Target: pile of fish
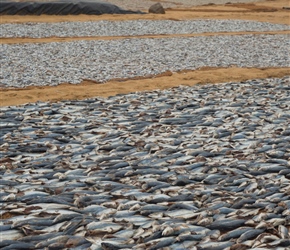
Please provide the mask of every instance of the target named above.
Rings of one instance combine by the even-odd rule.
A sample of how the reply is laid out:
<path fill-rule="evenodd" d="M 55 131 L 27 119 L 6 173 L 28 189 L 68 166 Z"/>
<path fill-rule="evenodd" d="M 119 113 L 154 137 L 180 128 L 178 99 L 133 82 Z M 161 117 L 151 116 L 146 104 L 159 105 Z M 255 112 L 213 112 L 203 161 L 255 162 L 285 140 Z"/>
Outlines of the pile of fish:
<path fill-rule="evenodd" d="M 280 35 L 224 35 L 193 37 L 186 37 L 142 39 L 138 38 L 111 40 L 102 40 L 63 42 L 36 43 L 2 44 L 0 48 L 0 63 L 1 67 L 0 84 L 4 87 L 19 87 L 56 85 L 66 82 L 77 84 L 86 79 L 102 82 L 106 82 L 113 79 L 122 79 L 161 74 L 167 71 L 174 72 L 187 69 L 192 70 L 204 67 L 229 67 L 233 66 L 240 67 L 289 67 L 290 49 L 289 34 Z"/>
<path fill-rule="evenodd" d="M 160 90 L 79 101 L 65 101 L 56 103 L 40 102 L 18 106 L 2 107 L 0 111 L 1 119 L 0 135 L 1 155 L 0 171 L 1 233 L 0 249 L 195 249 L 199 250 L 220 249 L 290 249 L 290 77 L 278 78 L 218 84 L 200 85 L 193 87 L 183 86 L 166 90 Z"/>
<path fill-rule="evenodd" d="M 269 31 L 290 30 L 290 25 L 282 24 L 276 24 L 264 22 L 241 20 L 226 20 L 198 19 L 196 20 L 182 20 L 178 21 L 170 20 L 138 20 L 116 21 L 109 21 L 103 20 L 99 21 L 79 22 L 40 23 L 36 23 L 30 22 L 21 24 L 17 23 L 10 23 L 0 24 L 1 37 L 30 37 L 34 38 L 55 37 L 79 37 L 102 36 L 127 36 L 169 34 L 187 34 L 213 32 L 223 32 L 260 31 Z"/>

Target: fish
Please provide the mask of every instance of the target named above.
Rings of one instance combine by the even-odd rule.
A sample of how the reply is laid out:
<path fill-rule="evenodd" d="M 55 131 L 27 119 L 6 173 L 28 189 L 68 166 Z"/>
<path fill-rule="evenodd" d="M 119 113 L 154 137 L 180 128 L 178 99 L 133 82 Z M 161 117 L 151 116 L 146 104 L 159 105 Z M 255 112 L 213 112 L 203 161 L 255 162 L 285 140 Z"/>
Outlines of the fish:
<path fill-rule="evenodd" d="M 89 223 L 86 227 L 87 233 L 87 235 L 90 235 L 104 233 L 114 233 L 124 228 L 123 227 L 123 226 L 116 223 L 110 222 L 105 222 L 99 221 L 101 222 L 93 222 Z"/>
<path fill-rule="evenodd" d="M 218 220 L 214 221 L 211 225 L 207 226 L 210 229 L 216 229 L 222 231 L 231 230 L 236 229 L 236 228 L 244 225 L 246 221 L 247 220 L 241 219 L 225 219 L 223 220 Z"/>
<path fill-rule="evenodd" d="M 247 231 L 240 235 L 241 236 L 237 239 L 237 243 L 241 243 L 245 241 L 253 239 L 264 232 L 266 230 L 264 229 L 251 229 Z"/>
<path fill-rule="evenodd" d="M 219 250 L 228 249 L 226 248 L 230 247 L 235 243 L 233 242 L 230 241 L 226 242 L 211 242 L 201 243 L 197 245 L 197 249 L 204 250 Z"/>
<path fill-rule="evenodd" d="M 232 239 L 236 239 L 238 238 L 244 233 L 252 229 L 252 227 L 239 227 L 239 228 L 232 230 L 226 233 L 221 235 L 218 239 L 221 241 L 227 241 Z"/>
<path fill-rule="evenodd" d="M 12 230 L 8 230 L 1 232 L 1 241 L 8 241 L 6 240 L 13 241 L 18 240 L 24 236 L 24 233 L 19 230 L 15 229 L 10 229 Z"/>

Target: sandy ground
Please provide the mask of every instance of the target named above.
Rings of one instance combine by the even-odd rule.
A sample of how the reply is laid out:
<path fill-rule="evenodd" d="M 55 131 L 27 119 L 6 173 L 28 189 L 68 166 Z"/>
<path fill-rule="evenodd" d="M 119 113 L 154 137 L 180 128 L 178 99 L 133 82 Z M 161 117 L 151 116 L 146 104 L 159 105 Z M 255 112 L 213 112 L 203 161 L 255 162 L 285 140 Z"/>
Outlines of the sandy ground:
<path fill-rule="evenodd" d="M 138 91 L 161 89 L 183 85 L 191 86 L 195 84 L 214 83 L 245 80 L 257 78 L 276 77 L 281 77 L 290 74 L 290 68 L 265 68 L 261 69 L 251 68 L 204 68 L 193 71 L 186 71 L 175 73 L 167 72 L 159 76 L 149 76 L 145 78 L 130 79 L 130 80 L 123 79 L 113 80 L 104 84 L 99 84 L 92 81 L 85 80 L 79 85 L 64 83 L 58 86 L 52 87 L 31 87 L 23 89 L 1 88 L 0 106 L 7 106 L 39 101 L 52 101 L 82 99 L 92 97 L 101 96 L 105 97 L 122 93 L 123 94 Z M 112 15 L 90 16 L 83 15 L 73 16 L 0 16 L 0 23 L 46 22 L 75 21 L 108 20 L 125 20 L 148 19 L 158 20 L 163 19 L 179 20 L 194 19 L 237 19 L 252 20 L 284 24 L 290 25 L 290 10 L 282 7 L 289 7 L 289 0 L 269 0 L 256 3 L 213 5 L 201 6 L 189 8 L 167 9 L 165 15 L 156 15 L 152 14 L 140 15 Z M 94 37 L 90 38 L 57 38 L 35 39 L 21 38 L 7 39 L 1 39 L 1 43 L 15 43 L 65 41 L 85 39 L 122 39 L 126 37 Z M 227 34 L 227 33 L 206 33 L 208 34 L 196 34 L 188 36 Z M 262 32 L 269 34 L 283 33 L 290 34 L 290 32 Z M 171 37 L 177 35 L 168 35 L 166 36 L 142 36 L 145 37 Z M 242 34 L 243 32 L 228 33 L 229 34 Z M 244 32 L 248 34 L 258 33 L 260 32 Z"/>
<path fill-rule="evenodd" d="M 36 22 L 50 22 L 73 21 L 86 21 L 109 20 L 130 20 L 143 19 L 158 20 L 163 19 L 180 20 L 203 19 L 201 18 L 210 19 L 236 19 L 251 20 L 284 24 L 290 24 L 290 9 L 283 9 L 284 6 L 290 8 L 290 0 L 267 0 L 262 2 L 252 3 L 239 3 L 235 4 L 213 5 L 200 6 L 189 8 L 182 8 L 182 4 L 179 8 L 172 8 L 166 9 L 166 14 L 162 15 L 150 14 L 149 13 L 144 15 L 136 14 L 122 15 L 118 14 L 108 15 L 109 14 L 95 16 L 91 15 L 78 15 L 56 16 L 51 15 L 31 16 L 10 16 L 6 15 L 0 16 L 0 23 L 13 23 Z"/>

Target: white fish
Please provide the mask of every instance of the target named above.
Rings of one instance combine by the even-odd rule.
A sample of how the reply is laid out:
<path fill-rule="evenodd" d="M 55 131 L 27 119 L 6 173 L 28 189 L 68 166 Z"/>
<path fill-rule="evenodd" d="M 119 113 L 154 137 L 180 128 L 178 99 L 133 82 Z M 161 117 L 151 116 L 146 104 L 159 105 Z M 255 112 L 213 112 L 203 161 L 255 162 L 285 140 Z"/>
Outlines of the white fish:
<path fill-rule="evenodd" d="M 163 229 L 162 234 L 163 236 L 167 236 L 172 234 L 174 231 L 174 229 L 172 228 L 173 227 L 167 226 Z"/>
<path fill-rule="evenodd" d="M 163 212 L 154 212 L 156 213 L 152 213 L 148 215 L 149 217 L 155 219 L 159 219 L 163 217 Z"/>
<path fill-rule="evenodd" d="M 201 220 L 197 219 L 197 225 L 202 226 L 206 226 L 212 223 L 213 222 L 213 218 L 212 217 L 208 217 L 206 218 L 202 218 Z"/>
<path fill-rule="evenodd" d="M 281 238 L 284 239 L 290 238 L 289 230 L 283 225 L 279 225 L 278 227 L 278 231 Z"/>
<path fill-rule="evenodd" d="M 145 231 L 143 228 L 139 227 L 134 233 L 133 239 L 137 239 L 141 237 L 141 236 Z"/>
<path fill-rule="evenodd" d="M 118 231 L 124 227 L 120 225 L 112 222 L 104 222 L 100 221 L 102 222 L 93 222 L 89 223 L 86 227 L 86 229 L 95 234 L 102 233 L 114 233 Z"/>
<path fill-rule="evenodd" d="M 164 213 L 166 215 L 172 218 L 183 219 L 188 219 L 197 218 L 197 216 L 201 213 L 196 213 L 190 210 L 184 209 L 180 209 L 178 210 L 168 211 Z"/>
<path fill-rule="evenodd" d="M 114 236 L 117 237 L 130 239 L 131 238 L 134 236 L 136 231 L 132 229 L 123 229 L 125 230 L 121 230 L 115 233 Z"/>
<path fill-rule="evenodd" d="M 114 218 L 114 221 L 119 222 L 127 222 L 131 223 L 136 226 L 140 226 L 149 220 L 149 218 L 147 217 L 136 215 L 132 216 L 131 216 L 119 218 Z"/>
<path fill-rule="evenodd" d="M 97 213 L 97 217 L 101 220 L 102 220 L 109 217 L 110 216 L 116 213 L 117 210 L 112 208 L 107 208 Z"/>
<path fill-rule="evenodd" d="M 277 225 L 282 225 L 286 223 L 286 219 L 284 218 L 273 218 L 266 221 L 266 222 L 270 224 L 274 227 L 279 226 Z"/>
<path fill-rule="evenodd" d="M 14 230 L 9 230 L 1 232 L 0 239 L 1 237 L 1 241 L 8 240 L 17 240 L 23 237 L 24 236 L 25 236 L 21 231 L 17 230 L 16 230 L 12 229 Z"/>

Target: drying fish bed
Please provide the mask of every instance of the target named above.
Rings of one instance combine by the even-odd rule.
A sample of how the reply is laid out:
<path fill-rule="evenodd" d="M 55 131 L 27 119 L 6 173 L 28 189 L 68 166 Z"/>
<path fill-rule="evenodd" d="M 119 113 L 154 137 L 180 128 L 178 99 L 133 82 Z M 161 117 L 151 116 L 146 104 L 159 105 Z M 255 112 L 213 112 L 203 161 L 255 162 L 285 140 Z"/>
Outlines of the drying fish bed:
<path fill-rule="evenodd" d="M 121 95 L 105 99 L 99 98 L 80 101 L 67 101 L 55 103 L 39 103 L 1 108 L 1 178 L 0 182 L 1 220 L 1 249 L 115 249 L 182 249 L 290 249 L 290 209 L 290 84 L 289 77 L 277 79 L 251 80 L 239 83 L 226 83 L 218 85 L 203 85 L 192 87 L 180 87 L 167 90 Z"/>
<path fill-rule="evenodd" d="M 182 21 L 164 20 L 139 20 L 117 21 L 107 21 L 73 22 L 45 23 L 35 23 L 31 22 L 22 24 L 14 23 L 0 24 L 1 36 L 6 38 L 11 37 L 29 37 L 33 38 L 56 37 L 81 37 L 104 36 L 134 36 L 149 35 L 172 34 L 187 34 L 215 32 L 220 32 L 265 31 L 273 31 L 290 30 L 290 25 L 276 24 L 263 22 L 239 20 L 222 20 L 202 19 L 200 20 L 186 20 Z"/>
<path fill-rule="evenodd" d="M 288 35 L 252 35 L 218 36 L 202 37 L 147 39 L 125 39 L 106 41 L 107 40 L 93 41 L 55 42 L 47 43 L 1 44 L 2 57 L 0 58 L 1 70 L 0 78 L 2 86 L 11 87 L 21 87 L 55 85 L 66 82 L 78 84 L 85 78 L 99 82 L 104 82 L 114 79 L 121 79 L 160 74 L 169 70 L 173 72 L 186 69 L 194 70 L 203 67 L 229 67 L 234 65 L 238 67 L 289 67 L 289 42 Z"/>

